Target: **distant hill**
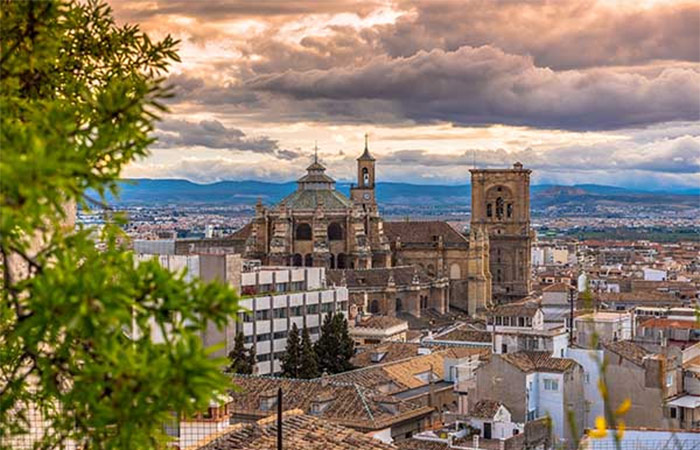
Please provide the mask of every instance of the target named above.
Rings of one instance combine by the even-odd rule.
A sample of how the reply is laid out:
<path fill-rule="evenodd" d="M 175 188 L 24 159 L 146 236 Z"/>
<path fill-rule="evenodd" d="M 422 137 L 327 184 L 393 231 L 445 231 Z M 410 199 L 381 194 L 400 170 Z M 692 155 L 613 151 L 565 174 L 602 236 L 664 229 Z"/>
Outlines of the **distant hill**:
<path fill-rule="evenodd" d="M 196 204 L 247 205 L 254 204 L 259 197 L 266 204 L 276 203 L 296 189 L 296 182 L 276 183 L 256 181 L 225 181 L 209 184 L 197 184 L 186 180 L 172 179 L 132 179 L 121 182 L 121 194 L 119 200 L 110 199 L 110 202 L 127 205 L 182 204 Z M 551 206 L 582 205 L 597 202 L 654 205 L 667 205 L 676 204 L 688 207 L 700 206 L 700 194 L 691 190 L 682 193 L 641 191 L 610 186 L 589 184 L 571 186 L 551 185 L 536 185 L 531 187 L 531 203 L 534 208 L 546 208 Z M 452 205 L 470 205 L 471 185 L 421 185 L 406 183 L 381 182 L 377 184 L 377 196 L 380 203 L 386 205 L 414 205 L 444 207 Z M 350 183 L 338 183 L 337 189 L 349 196 Z"/>

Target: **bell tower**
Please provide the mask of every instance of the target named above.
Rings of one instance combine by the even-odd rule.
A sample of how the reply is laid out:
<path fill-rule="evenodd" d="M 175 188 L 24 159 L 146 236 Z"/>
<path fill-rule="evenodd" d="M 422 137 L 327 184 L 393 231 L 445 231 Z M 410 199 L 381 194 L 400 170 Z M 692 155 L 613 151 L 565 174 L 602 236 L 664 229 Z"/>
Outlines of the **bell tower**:
<path fill-rule="evenodd" d="M 351 197 L 354 203 L 363 205 L 368 210 L 376 209 L 375 182 L 375 159 L 370 153 L 368 149 L 368 135 L 365 133 L 365 145 L 363 154 L 357 160 L 357 184 L 351 187 Z"/>
<path fill-rule="evenodd" d="M 472 204 L 471 209 L 471 229 L 481 228 L 486 230 L 489 240 L 489 268 L 493 283 L 493 296 L 502 302 L 506 302 L 528 296 L 531 291 L 530 273 L 531 269 L 531 249 L 533 233 L 530 227 L 530 198 L 529 191 L 531 170 L 523 168 L 523 164 L 515 163 L 511 169 L 471 169 Z"/>

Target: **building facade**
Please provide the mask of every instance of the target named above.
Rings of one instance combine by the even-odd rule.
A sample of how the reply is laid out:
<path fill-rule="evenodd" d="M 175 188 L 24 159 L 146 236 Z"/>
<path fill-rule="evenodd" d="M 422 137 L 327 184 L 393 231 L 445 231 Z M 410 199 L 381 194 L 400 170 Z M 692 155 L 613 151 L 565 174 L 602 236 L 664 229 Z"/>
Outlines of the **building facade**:
<path fill-rule="evenodd" d="M 530 274 L 531 270 L 531 247 L 534 236 L 530 226 L 530 196 L 529 191 L 531 170 L 524 169 L 521 163 L 515 163 L 512 169 L 471 169 L 472 200 L 471 223 L 472 229 L 484 227 L 488 234 L 490 255 L 489 262 L 490 273 L 493 279 L 493 296 L 503 302 L 528 296 L 531 290 Z"/>

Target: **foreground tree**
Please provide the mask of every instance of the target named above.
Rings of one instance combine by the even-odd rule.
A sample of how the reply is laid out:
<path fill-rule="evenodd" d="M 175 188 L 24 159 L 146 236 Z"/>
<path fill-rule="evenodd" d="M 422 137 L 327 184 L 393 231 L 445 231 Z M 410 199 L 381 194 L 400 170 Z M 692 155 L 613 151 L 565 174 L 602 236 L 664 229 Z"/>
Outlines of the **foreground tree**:
<path fill-rule="evenodd" d="M 354 343 L 349 335 L 348 324 L 342 313 L 333 314 L 329 313 L 325 316 L 321 329 L 321 335 L 315 346 L 319 367 L 319 371 L 331 374 L 343 372 L 353 369 L 350 360 L 354 354 Z"/>
<path fill-rule="evenodd" d="M 288 334 L 286 347 L 284 355 L 281 361 L 282 376 L 290 378 L 298 378 L 299 374 L 299 369 L 301 348 L 299 336 L 299 331 L 296 323 L 293 323 L 291 329 Z"/>
<path fill-rule="evenodd" d="M 302 335 L 300 352 L 300 356 L 298 376 L 303 379 L 310 379 L 318 377 L 319 375 L 317 358 L 308 328 L 304 327 L 302 331 Z"/>
<path fill-rule="evenodd" d="M 245 344 L 245 339 L 243 333 L 239 331 L 234 341 L 234 348 L 228 353 L 229 364 L 226 370 L 228 373 L 247 374 L 249 375 L 254 373 L 255 365 L 255 350 L 254 346 L 249 349 L 246 349 Z"/>
<path fill-rule="evenodd" d="M 49 1 L 0 1 L 0 261 L 0 446 L 8 448 L 34 425 L 26 414 L 29 409 L 38 411 L 46 424 L 42 434 L 32 429 L 37 448 L 55 448 L 71 441 L 84 448 L 161 448 L 164 440 L 163 425 L 174 413 L 188 415 L 206 407 L 210 400 L 227 388 L 226 379 L 220 371 L 226 360 L 209 359 L 198 336 L 208 322 L 222 326 L 238 309 L 235 294 L 226 286 L 185 281 L 183 274 L 172 274 L 154 261 L 135 265 L 133 256 L 122 247 L 124 237 L 112 219 L 98 234 L 102 249 L 98 251 L 89 230 L 71 227 L 72 206 L 86 207 L 104 200 L 89 198 L 116 192 L 121 169 L 134 159 L 146 155 L 153 126 L 169 92 L 162 87 L 162 77 L 171 61 L 177 61 L 176 42 L 169 37 L 155 43 L 133 26 L 116 27 L 108 7 L 93 1 L 72 3 Z"/>

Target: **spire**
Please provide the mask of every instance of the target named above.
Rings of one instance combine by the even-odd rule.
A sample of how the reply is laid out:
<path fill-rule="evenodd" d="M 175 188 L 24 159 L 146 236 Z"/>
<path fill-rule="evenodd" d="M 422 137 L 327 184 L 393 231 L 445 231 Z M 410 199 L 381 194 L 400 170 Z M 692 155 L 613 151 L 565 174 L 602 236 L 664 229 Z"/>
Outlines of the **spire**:
<path fill-rule="evenodd" d="M 363 154 L 357 159 L 360 160 L 364 160 L 375 161 L 375 158 L 369 153 L 368 144 L 368 135 L 369 134 L 365 133 L 365 145 Z"/>
<path fill-rule="evenodd" d="M 318 150 L 317 141 L 315 141 L 314 152 L 314 163 L 318 163 Z"/>

